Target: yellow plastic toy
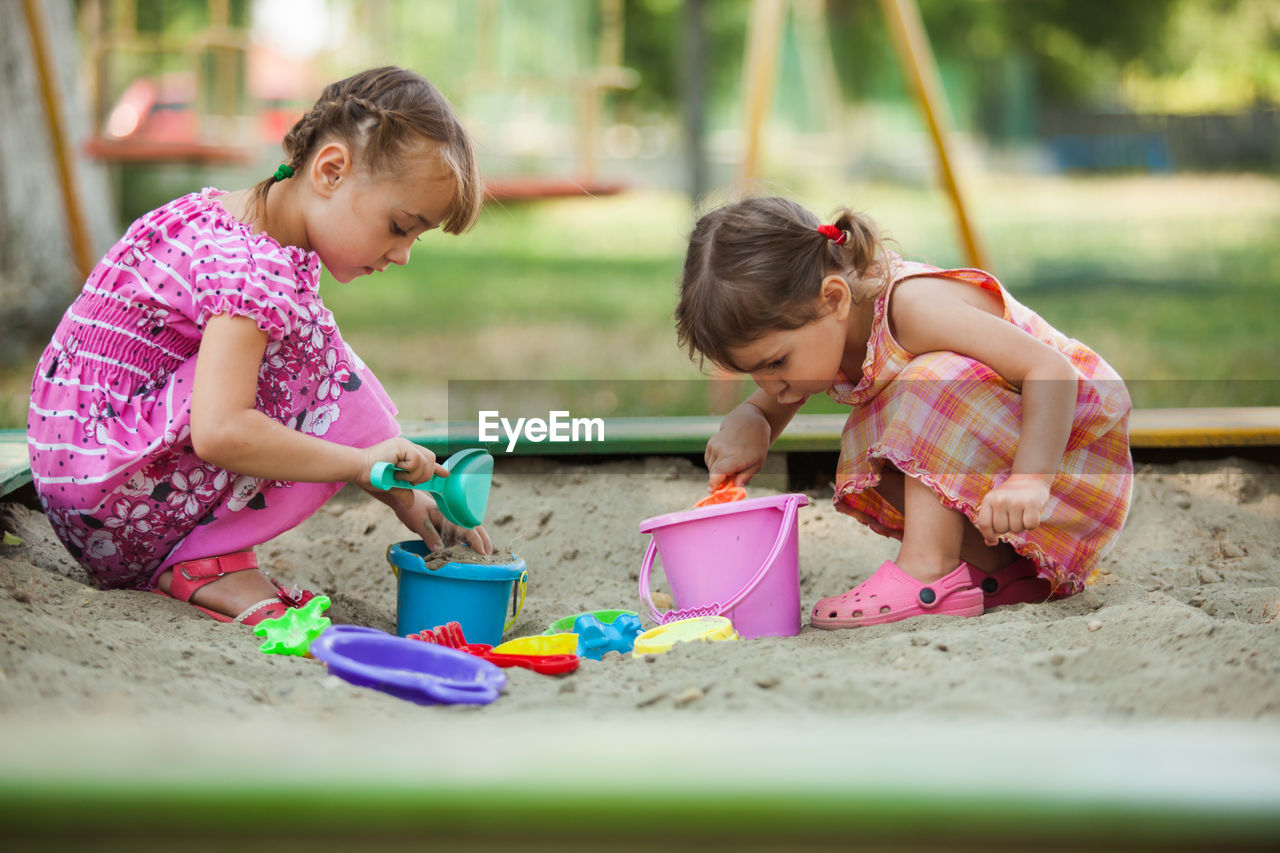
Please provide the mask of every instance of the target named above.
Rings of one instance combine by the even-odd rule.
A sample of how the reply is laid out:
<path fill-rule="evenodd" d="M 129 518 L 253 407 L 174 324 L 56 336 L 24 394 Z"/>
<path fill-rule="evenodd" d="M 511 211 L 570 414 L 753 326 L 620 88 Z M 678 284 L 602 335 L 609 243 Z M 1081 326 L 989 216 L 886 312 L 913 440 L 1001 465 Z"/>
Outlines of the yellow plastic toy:
<path fill-rule="evenodd" d="M 511 639 L 496 646 L 491 650 L 496 654 L 519 655 L 571 655 L 576 654 L 579 636 L 575 633 L 558 633 L 556 634 L 520 637 Z"/>
<path fill-rule="evenodd" d="M 633 652 L 635 656 L 666 653 L 678 642 L 699 641 L 709 642 L 740 639 L 729 618 L 721 616 L 702 616 L 671 622 L 645 631 L 636 638 Z"/>

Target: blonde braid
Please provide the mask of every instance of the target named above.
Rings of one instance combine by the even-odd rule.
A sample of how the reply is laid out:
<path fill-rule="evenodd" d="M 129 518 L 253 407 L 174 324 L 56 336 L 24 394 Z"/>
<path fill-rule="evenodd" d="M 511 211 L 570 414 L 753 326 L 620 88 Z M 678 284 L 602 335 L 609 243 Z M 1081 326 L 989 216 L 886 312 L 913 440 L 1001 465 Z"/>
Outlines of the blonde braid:
<path fill-rule="evenodd" d="M 398 164 L 415 139 L 425 139 L 440 145 L 440 154 L 458 183 L 454 202 L 440 229 L 448 233 L 458 234 L 473 226 L 483 202 L 483 186 L 473 148 L 466 133 L 445 97 L 420 75 L 391 66 L 367 70 L 327 86 L 314 106 L 292 127 L 281 143 L 293 171 L 300 175 L 318 143 L 332 137 L 349 145 L 362 166 L 376 173 Z M 265 201 L 274 177 L 255 185 L 250 205 L 255 217 L 265 210 Z"/>

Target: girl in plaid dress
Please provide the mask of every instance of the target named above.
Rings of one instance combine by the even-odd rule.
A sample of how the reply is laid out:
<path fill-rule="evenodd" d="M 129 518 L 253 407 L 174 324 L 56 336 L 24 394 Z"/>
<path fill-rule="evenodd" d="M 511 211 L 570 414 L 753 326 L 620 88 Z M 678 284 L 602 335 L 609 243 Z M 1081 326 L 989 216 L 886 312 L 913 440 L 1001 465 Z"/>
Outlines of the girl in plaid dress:
<path fill-rule="evenodd" d="M 287 591 L 259 572 L 253 547 L 302 522 L 347 482 L 363 486 L 431 547 L 442 545 L 442 533 L 489 552 L 486 532 L 450 530 L 428 494 L 414 489 L 380 492 L 369 487 L 370 467 L 383 460 L 403 468 L 414 483 L 444 471 L 431 453 L 400 436 L 395 408 L 376 378 L 343 340 L 318 291 L 321 264 L 341 283 L 407 261 L 414 241 L 433 228 L 460 234 L 475 222 L 483 195 L 471 144 L 448 103 L 436 88 L 413 72 L 386 66 L 331 84 L 283 140 L 289 162 L 252 189 L 191 193 L 141 217 L 96 266 L 41 357 L 32 384 L 27 434 L 34 485 L 55 533 L 96 582 L 104 588 L 147 589 L 188 602 L 216 619 L 252 625 L 306 602 L 311 593 Z"/>
<path fill-rule="evenodd" d="M 975 616 L 992 607 L 1064 597 L 1080 591 L 1116 540 L 1128 512 L 1133 480 L 1128 441 L 1129 396 L 1119 375 L 1091 349 L 1061 334 L 1016 300 L 988 273 L 971 269 L 945 270 L 905 261 L 884 249 L 872 221 L 844 209 L 830 226 L 788 199 L 755 197 L 717 209 L 700 219 L 691 235 L 676 314 L 679 342 L 694 355 L 751 376 L 759 388 L 725 418 L 706 450 L 710 489 L 747 483 L 761 468 L 769 448 L 810 394 L 824 393 L 854 408 L 843 431 L 834 502 L 838 509 L 901 543 L 897 555 L 871 572 L 854 566 L 850 579 L 867 578 L 847 592 L 816 602 L 810 622 L 820 628 L 864 627 L 929 614 Z"/>

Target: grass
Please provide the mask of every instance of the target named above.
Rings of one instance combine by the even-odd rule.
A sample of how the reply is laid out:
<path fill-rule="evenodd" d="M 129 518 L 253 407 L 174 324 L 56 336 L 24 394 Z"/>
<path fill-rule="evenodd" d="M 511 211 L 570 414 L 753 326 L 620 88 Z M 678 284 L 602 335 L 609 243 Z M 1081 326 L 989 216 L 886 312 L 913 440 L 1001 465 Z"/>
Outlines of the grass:
<path fill-rule="evenodd" d="M 592 416 L 706 413 L 726 406 L 747 388 L 713 390 L 676 346 L 671 318 L 685 238 L 694 218 L 687 202 L 675 195 L 632 193 L 608 198 L 559 200 L 487 209 L 477 230 L 461 239 L 432 233 L 416 248 L 410 265 L 343 285 L 327 279 L 321 288 L 347 339 L 387 385 L 407 421 L 443 418 L 466 397 L 531 392 L 565 394 Z M 1260 175 L 1095 177 L 985 177 L 970 187 L 975 220 L 990 257 L 990 265 L 1014 295 L 1066 333 L 1096 348 L 1127 379 L 1137 406 L 1280 405 L 1280 345 L 1275 320 L 1280 281 L 1280 179 Z M 908 257 L 943 265 L 963 265 L 948 200 L 933 187 L 851 181 L 842 187 L 792 193 L 821 215 L 845 202 L 875 217 Z M 29 365 L 0 372 L 3 427 L 23 426 Z M 809 411 L 839 411 L 831 402 L 814 399 Z M 578 380 L 634 380 L 605 385 Z"/>

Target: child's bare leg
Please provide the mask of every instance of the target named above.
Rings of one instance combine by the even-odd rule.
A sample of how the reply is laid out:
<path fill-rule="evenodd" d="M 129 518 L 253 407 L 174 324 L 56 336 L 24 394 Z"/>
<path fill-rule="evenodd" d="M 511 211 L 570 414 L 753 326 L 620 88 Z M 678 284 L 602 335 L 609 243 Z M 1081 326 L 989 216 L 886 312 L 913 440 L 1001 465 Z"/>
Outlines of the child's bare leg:
<path fill-rule="evenodd" d="M 248 570 L 230 573 L 197 589 L 190 599 L 191 603 L 234 617 L 253 604 L 276 595 L 278 589 L 259 571 Z M 172 580 L 172 570 L 164 572 L 157 580 L 157 586 L 166 593 L 170 592 Z"/>
<path fill-rule="evenodd" d="M 906 506 L 906 485 L 909 481 L 925 491 L 941 511 L 954 514 L 960 521 L 962 526 L 959 557 L 974 568 L 987 573 L 998 571 L 1018 558 L 1016 551 L 1006 543 L 988 547 L 979 531 L 961 513 L 944 507 L 933 492 L 919 482 L 907 477 L 899 470 L 886 464 L 881 481 L 876 487 L 876 491 L 904 516 L 904 549 L 908 533 L 914 525 Z M 932 580 L 941 575 L 926 578 L 917 575 L 899 562 L 899 567 L 921 580 Z M 955 568 L 956 563 L 952 562 L 947 571 Z M 925 512 L 930 512 L 926 505 Z"/>
<path fill-rule="evenodd" d="M 902 543 L 895 563 L 905 572 L 920 581 L 928 583 L 941 578 L 955 570 L 961 561 L 960 553 L 965 519 L 962 514 L 943 505 L 935 493 L 918 480 L 908 477 L 904 480 L 904 529 Z"/>

